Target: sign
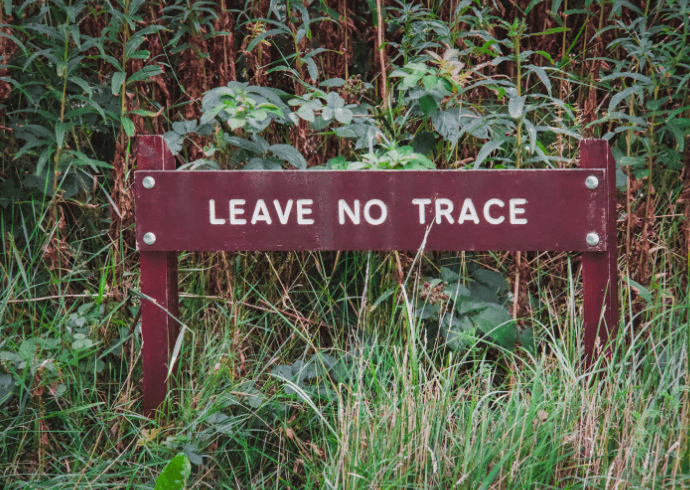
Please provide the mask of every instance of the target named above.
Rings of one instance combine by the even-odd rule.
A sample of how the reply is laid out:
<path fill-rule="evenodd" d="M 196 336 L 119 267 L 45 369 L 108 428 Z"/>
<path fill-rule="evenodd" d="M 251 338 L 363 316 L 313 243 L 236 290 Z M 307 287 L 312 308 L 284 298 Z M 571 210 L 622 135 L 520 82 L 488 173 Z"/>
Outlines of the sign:
<path fill-rule="evenodd" d="M 604 170 L 567 170 L 528 170 L 348 171 L 138 171 L 135 175 L 137 239 L 139 249 L 148 251 L 329 250 L 418 250 L 424 242 L 424 250 L 483 250 L 606 251 L 606 176 Z M 593 232 L 600 238 L 595 245 L 587 244 L 587 236 Z M 596 186 L 587 186 L 587 178 L 597 182 Z"/>
<path fill-rule="evenodd" d="M 584 351 L 589 364 L 615 332 L 619 321 L 615 192 L 615 161 L 605 140 L 582 140 L 580 147 L 580 169 L 563 170 L 396 171 L 176 171 L 174 159 L 161 136 L 139 136 L 135 178 L 137 246 L 140 250 L 143 383 L 143 411 L 150 416 L 167 400 L 170 354 L 179 333 L 177 258 L 178 251 L 255 250 L 503 250 L 582 251 Z"/>

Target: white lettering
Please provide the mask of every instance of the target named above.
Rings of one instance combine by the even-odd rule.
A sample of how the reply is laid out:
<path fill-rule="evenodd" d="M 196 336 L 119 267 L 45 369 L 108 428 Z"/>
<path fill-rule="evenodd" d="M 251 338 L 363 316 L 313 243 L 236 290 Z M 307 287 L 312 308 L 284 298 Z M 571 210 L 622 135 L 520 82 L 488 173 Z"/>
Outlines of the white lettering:
<path fill-rule="evenodd" d="M 523 208 L 519 208 L 516 206 L 521 206 L 527 204 L 527 200 L 523 199 L 512 199 L 509 201 L 510 217 L 510 224 L 527 224 L 527 219 L 523 218 L 517 218 L 516 215 L 519 214 L 523 214 L 526 210 Z"/>
<path fill-rule="evenodd" d="M 257 221 L 265 221 L 269 226 L 272 222 L 266 205 L 263 199 L 258 199 L 251 219 L 251 224 L 256 224 Z"/>
<path fill-rule="evenodd" d="M 278 200 L 274 200 L 273 202 L 281 224 L 287 224 L 291 209 L 293 204 L 293 200 L 291 199 L 287 202 L 284 213 L 281 209 L 280 205 Z"/>
<path fill-rule="evenodd" d="M 424 224 L 425 222 L 425 207 L 426 205 L 431 203 L 431 199 L 414 199 L 413 198 L 412 203 L 418 205 L 419 207 L 419 220 L 420 224 Z"/>
<path fill-rule="evenodd" d="M 366 221 L 370 224 L 374 225 L 378 225 L 384 222 L 387 216 L 387 210 L 386 206 L 382 201 L 377 199 L 374 199 L 367 202 L 364 208 L 364 216 Z M 373 219 L 370 214 L 370 208 L 375 205 L 379 207 L 381 211 L 381 216 L 377 219 Z"/>
<path fill-rule="evenodd" d="M 490 206 L 496 205 L 500 207 L 504 207 L 504 202 L 499 199 L 494 198 L 486 202 L 483 209 L 484 218 L 491 224 L 496 225 L 502 223 L 505 219 L 504 215 L 498 218 L 492 218 L 490 214 Z"/>
<path fill-rule="evenodd" d="M 312 213 L 311 209 L 304 207 L 305 206 L 309 206 L 313 204 L 313 200 L 309 199 L 297 199 L 297 222 L 301 225 L 305 225 L 314 224 L 314 220 L 309 218 L 304 218 L 304 216 Z"/>
<path fill-rule="evenodd" d="M 346 201 L 341 199 L 338 203 L 338 207 L 339 221 L 340 225 L 345 224 L 345 215 L 346 213 L 354 224 L 360 224 L 360 201 L 355 199 L 354 204 L 354 211 L 350 208 Z"/>
<path fill-rule="evenodd" d="M 209 205 L 210 223 L 214 225 L 219 224 L 225 224 L 226 220 L 221 218 L 216 218 L 215 215 L 215 201 L 213 200 L 209 200 Z"/>
<path fill-rule="evenodd" d="M 445 216 L 450 224 L 454 223 L 451 213 L 454 207 L 453 203 L 450 199 L 442 198 L 438 198 L 435 203 L 436 221 L 437 225 L 442 223 L 442 217 Z"/>
<path fill-rule="evenodd" d="M 479 224 L 480 221 L 473 203 L 470 198 L 466 198 L 463 204 L 462 210 L 460 215 L 458 219 L 458 224 L 463 224 L 467 220 L 473 221 L 475 224 Z"/>
<path fill-rule="evenodd" d="M 237 215 L 244 214 L 244 210 L 235 206 L 242 206 L 246 203 L 244 199 L 231 199 L 229 202 L 229 207 L 230 225 L 241 225 L 246 224 L 246 220 L 241 218 L 237 218 Z"/>

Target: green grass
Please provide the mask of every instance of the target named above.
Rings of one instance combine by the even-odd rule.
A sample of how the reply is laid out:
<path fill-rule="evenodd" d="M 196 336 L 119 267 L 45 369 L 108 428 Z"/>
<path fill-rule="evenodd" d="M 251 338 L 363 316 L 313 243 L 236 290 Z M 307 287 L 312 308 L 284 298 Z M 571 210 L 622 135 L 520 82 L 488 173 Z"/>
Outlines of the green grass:
<path fill-rule="evenodd" d="M 647 303 L 629 302 L 637 294 L 627 286 L 620 294 L 624 320 L 608 363 L 601 357 L 590 372 L 582 364 L 578 276 L 571 272 L 566 279 L 570 290 L 562 294 L 532 284 L 541 305 L 527 321 L 535 327 L 537 350 L 504 351 L 479 340 L 459 352 L 445 348 L 441 338 L 429 342 L 419 322 L 410 322 L 404 295 L 393 295 L 372 311 L 371 306 L 395 274 L 395 258 L 382 254 L 342 254 L 335 264 L 335 254 L 296 254 L 184 255 L 181 260 L 182 322 L 188 327 L 181 348 L 172 411 L 152 421 L 140 416 L 140 337 L 135 323 L 138 301 L 137 275 L 125 276 L 122 293 L 93 288 L 77 293 L 84 284 L 105 284 L 91 277 L 88 265 L 48 277 L 47 297 L 57 288 L 65 297 L 46 300 L 27 297 L 23 276 L 36 283 L 43 267 L 34 242 L 33 260 L 20 252 L 4 261 L 5 276 L 10 279 L 1 299 L 3 372 L 11 372 L 15 382 L 12 396 L 0 406 L 0 486 L 7 488 L 152 488 L 164 465 L 182 451 L 192 460 L 191 488 L 686 488 L 690 458 L 688 442 L 688 296 L 680 274 L 661 277 Z M 280 373 L 299 366 L 303 362 L 304 381 L 287 382 Z M 408 295 L 414 294 L 420 263 L 410 268 Z M 112 266 L 106 259 L 95 273 L 112 275 Z M 362 310 L 361 296 L 366 280 L 368 301 Z M 73 264 L 89 264 L 74 253 Z"/>

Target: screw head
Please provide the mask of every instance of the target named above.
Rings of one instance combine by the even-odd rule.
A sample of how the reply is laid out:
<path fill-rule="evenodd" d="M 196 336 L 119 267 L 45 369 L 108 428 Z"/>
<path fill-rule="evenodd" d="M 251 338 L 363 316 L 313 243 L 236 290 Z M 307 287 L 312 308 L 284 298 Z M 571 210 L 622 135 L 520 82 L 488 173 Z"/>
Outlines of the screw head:
<path fill-rule="evenodd" d="M 598 179 L 595 175 L 591 175 L 586 178 L 586 183 L 585 181 L 586 186 L 590 189 L 595 189 L 598 187 L 599 183 Z"/>
<path fill-rule="evenodd" d="M 591 246 L 595 246 L 598 244 L 600 240 L 598 234 L 594 232 L 592 232 L 587 234 L 586 239 L 587 244 Z"/>
<path fill-rule="evenodd" d="M 153 233 L 149 232 L 148 232 L 144 235 L 143 239 L 144 243 L 148 245 L 152 245 L 155 243 L 156 239 L 155 235 Z"/>
<path fill-rule="evenodd" d="M 155 185 L 155 179 L 151 176 L 147 176 L 143 179 L 142 183 L 144 187 L 144 188 L 149 189 L 153 188 Z"/>

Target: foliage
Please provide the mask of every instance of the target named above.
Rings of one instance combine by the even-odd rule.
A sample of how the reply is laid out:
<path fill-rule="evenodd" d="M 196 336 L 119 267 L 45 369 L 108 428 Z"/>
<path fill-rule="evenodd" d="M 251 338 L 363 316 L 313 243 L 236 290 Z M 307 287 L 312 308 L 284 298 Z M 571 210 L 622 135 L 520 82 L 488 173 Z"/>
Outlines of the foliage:
<path fill-rule="evenodd" d="M 7 0 L 0 7 L 0 456 L 3 466 L 0 486 L 11 488 L 158 487 L 169 473 L 179 486 L 317 488 L 401 487 L 522 488 L 535 486 L 581 488 L 688 486 L 688 264 L 690 80 L 689 5 L 686 0 L 606 0 L 505 2 L 313 1 L 176 0 L 172 2 L 56 0 L 41 2 Z M 181 336 L 176 391 L 168 413 L 148 421 L 140 415 L 140 278 L 132 231 L 136 134 L 163 134 L 181 169 L 479 169 L 569 167 L 576 165 L 579 139 L 596 136 L 609 140 L 617 165 L 623 318 L 619 335 L 589 376 L 579 361 L 581 290 L 578 258 L 567 254 L 289 253 L 181 254 L 182 318 L 192 335 Z"/>

